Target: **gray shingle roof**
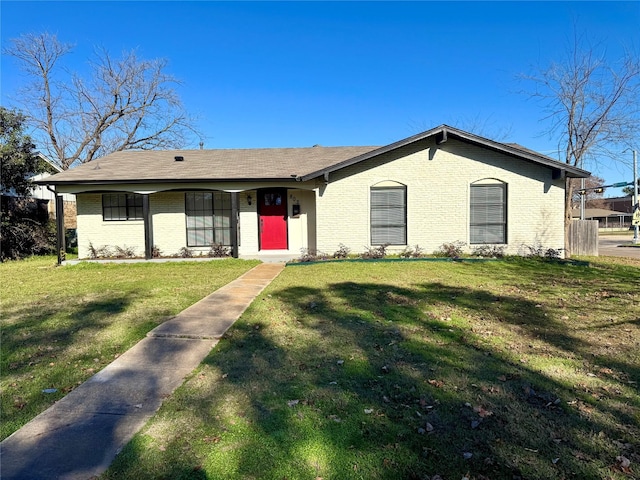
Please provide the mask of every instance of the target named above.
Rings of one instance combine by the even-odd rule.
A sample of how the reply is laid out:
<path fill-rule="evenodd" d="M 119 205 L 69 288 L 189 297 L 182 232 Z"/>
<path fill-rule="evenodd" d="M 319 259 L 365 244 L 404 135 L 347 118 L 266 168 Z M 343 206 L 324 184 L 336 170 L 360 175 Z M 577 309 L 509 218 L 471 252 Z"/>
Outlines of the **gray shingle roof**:
<path fill-rule="evenodd" d="M 283 179 L 291 180 L 294 176 L 302 176 L 315 171 L 324 169 L 377 148 L 378 147 L 327 147 L 199 150 L 132 150 L 116 152 L 91 162 L 66 171 L 47 179 L 52 184 L 99 183 L 190 181 L 278 180 Z M 175 161 L 176 156 L 183 157 L 183 161 Z"/>
<path fill-rule="evenodd" d="M 473 144 L 508 155 L 517 159 L 543 165 L 553 169 L 558 175 L 563 172 L 572 177 L 588 177 L 589 172 L 562 163 L 516 144 L 500 143 L 444 125 L 382 147 L 365 146 L 343 147 L 275 148 L 257 149 L 175 150 L 120 151 L 37 182 L 49 185 L 170 182 L 247 181 L 291 180 L 297 176 L 301 180 L 309 180 L 430 137 L 435 137 L 437 145 L 446 143 L 448 137 Z M 174 157 L 182 157 L 184 161 L 176 161 Z"/>

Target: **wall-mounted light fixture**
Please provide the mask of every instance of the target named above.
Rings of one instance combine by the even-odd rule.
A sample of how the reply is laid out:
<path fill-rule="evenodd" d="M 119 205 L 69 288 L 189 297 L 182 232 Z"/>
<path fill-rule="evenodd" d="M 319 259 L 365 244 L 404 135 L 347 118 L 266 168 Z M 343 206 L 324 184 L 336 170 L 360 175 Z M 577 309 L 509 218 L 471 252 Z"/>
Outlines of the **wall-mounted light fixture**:
<path fill-rule="evenodd" d="M 247 195 L 247 197 L 246 197 L 248 205 L 252 205 L 252 199 L 251 195 Z"/>

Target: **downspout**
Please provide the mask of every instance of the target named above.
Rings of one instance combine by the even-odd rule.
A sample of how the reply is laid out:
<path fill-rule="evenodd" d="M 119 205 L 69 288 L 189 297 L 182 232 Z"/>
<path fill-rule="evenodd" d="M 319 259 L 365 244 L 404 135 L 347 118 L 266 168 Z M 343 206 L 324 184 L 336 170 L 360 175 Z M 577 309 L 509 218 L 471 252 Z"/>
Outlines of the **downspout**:
<path fill-rule="evenodd" d="M 57 264 L 60 265 L 66 260 L 66 245 L 65 238 L 64 215 L 64 208 L 63 197 L 57 194 L 56 189 L 51 189 L 49 185 L 44 185 L 48 190 L 54 194 L 56 218 L 56 238 L 57 260 Z"/>

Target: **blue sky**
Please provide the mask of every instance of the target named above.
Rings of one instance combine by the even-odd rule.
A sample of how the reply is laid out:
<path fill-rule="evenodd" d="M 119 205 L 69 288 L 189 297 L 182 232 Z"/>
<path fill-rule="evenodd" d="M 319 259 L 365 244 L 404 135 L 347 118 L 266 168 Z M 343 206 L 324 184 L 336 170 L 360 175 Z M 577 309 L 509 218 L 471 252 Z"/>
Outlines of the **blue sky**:
<path fill-rule="evenodd" d="M 516 142 L 556 158 L 557 142 L 543 133 L 548 127 L 541 106 L 521 93 L 517 76 L 561 57 L 570 41 L 574 24 L 590 38 L 601 42 L 611 60 L 617 60 L 625 48 L 640 52 L 640 2 L 256 2 L 15 2 L 1 1 L 1 44 L 24 33 L 48 31 L 77 46 L 68 64 L 72 70 L 83 71 L 95 45 L 106 47 L 113 55 L 137 47 L 140 56 L 150 58 L 163 57 L 169 60 L 169 73 L 184 81 L 178 92 L 189 111 L 200 118 L 199 126 L 205 135 L 205 148 L 239 148 L 326 145 L 384 145 L 443 123 L 470 130 L 480 128 L 480 134 L 502 141 Z M 2 57 L 1 103 L 8 107 L 17 87 L 24 81 L 10 58 Z M 620 164 L 604 166 L 586 165 L 608 182 L 631 181 L 631 152 L 625 152 Z"/>

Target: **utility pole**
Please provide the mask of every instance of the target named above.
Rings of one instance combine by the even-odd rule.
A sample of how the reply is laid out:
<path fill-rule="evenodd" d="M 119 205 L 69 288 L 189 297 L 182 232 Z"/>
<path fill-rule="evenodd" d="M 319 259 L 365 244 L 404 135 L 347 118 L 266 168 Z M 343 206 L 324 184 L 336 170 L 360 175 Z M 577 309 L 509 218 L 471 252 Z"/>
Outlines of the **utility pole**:
<path fill-rule="evenodd" d="M 638 185 L 637 162 L 637 154 L 636 150 L 633 150 L 633 191 L 632 202 L 633 200 L 632 212 L 634 213 L 640 208 L 639 201 L 639 192 L 640 186 Z M 637 244 L 640 242 L 639 235 L 639 227 L 636 223 L 634 226 L 634 231 L 633 244 Z"/>
<path fill-rule="evenodd" d="M 581 220 L 585 220 L 585 200 L 586 195 L 582 194 L 580 196 L 581 203 L 580 201 L 580 218 Z M 585 178 L 581 178 L 581 190 L 585 192 Z"/>

